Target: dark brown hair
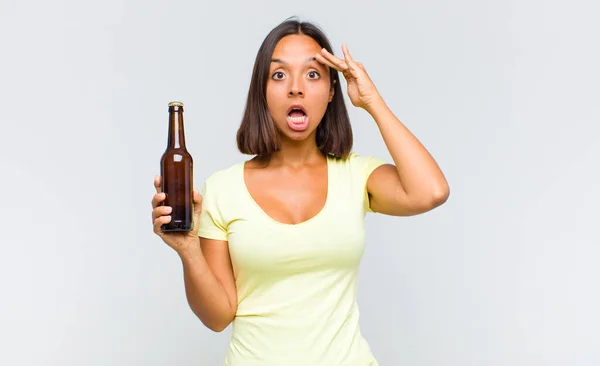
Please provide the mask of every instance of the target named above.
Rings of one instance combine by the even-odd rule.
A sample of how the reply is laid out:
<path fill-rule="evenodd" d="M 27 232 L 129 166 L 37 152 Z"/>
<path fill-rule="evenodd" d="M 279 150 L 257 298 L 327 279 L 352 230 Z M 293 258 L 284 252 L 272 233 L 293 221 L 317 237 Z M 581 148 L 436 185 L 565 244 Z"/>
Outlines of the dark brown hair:
<path fill-rule="evenodd" d="M 322 47 L 333 53 L 330 43 L 323 31 L 317 26 L 309 22 L 303 22 L 290 18 L 281 23 L 268 34 L 259 48 L 255 61 L 244 114 L 236 138 L 239 151 L 244 154 L 268 157 L 274 152 L 280 150 L 280 134 L 275 125 L 268 110 L 266 99 L 266 87 L 268 79 L 272 54 L 278 42 L 287 35 L 306 35 L 312 38 Z M 338 71 L 330 67 L 330 83 L 334 89 L 334 98 L 328 105 L 322 120 L 317 128 L 316 139 L 317 146 L 323 154 L 346 158 L 352 149 L 353 139 L 351 127 L 340 84 Z"/>

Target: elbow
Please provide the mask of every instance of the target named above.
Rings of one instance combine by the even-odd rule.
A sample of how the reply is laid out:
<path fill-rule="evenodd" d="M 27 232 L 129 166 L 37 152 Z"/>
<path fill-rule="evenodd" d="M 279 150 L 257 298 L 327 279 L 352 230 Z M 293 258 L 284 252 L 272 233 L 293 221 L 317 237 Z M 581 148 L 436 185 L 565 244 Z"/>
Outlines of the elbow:
<path fill-rule="evenodd" d="M 235 317 L 235 311 L 228 311 L 227 313 L 215 314 L 209 317 L 206 313 L 203 317 L 202 315 L 195 312 L 196 315 L 207 328 L 216 333 L 219 333 L 225 330 L 232 322 Z"/>
<path fill-rule="evenodd" d="M 216 333 L 220 333 L 226 329 L 231 323 L 233 319 L 229 320 L 215 321 L 203 321 L 203 323 L 207 328 Z"/>
<path fill-rule="evenodd" d="M 222 323 L 224 324 L 209 326 L 207 325 L 208 328 L 212 331 L 216 333 L 220 333 L 225 330 L 228 326 L 230 324 L 226 324 Z"/>
<path fill-rule="evenodd" d="M 437 207 L 440 206 L 445 203 L 448 199 L 450 194 L 450 190 L 448 184 L 446 183 L 445 185 L 435 190 L 431 197 L 431 201 L 430 205 L 433 207 Z"/>

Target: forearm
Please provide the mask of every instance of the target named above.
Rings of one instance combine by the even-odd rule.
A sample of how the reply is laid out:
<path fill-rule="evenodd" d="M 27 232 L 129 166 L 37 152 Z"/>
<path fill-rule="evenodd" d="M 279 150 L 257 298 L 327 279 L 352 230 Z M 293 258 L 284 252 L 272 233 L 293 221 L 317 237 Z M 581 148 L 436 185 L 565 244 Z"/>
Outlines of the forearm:
<path fill-rule="evenodd" d="M 416 200 L 445 200 L 449 193 L 448 183 L 438 165 L 423 145 L 419 141 L 401 122 L 392 112 L 380 97 L 365 110 L 374 118 L 380 131 L 385 144 L 396 166 L 402 186 L 409 198 Z"/>
<path fill-rule="evenodd" d="M 233 307 L 222 284 L 212 273 L 198 245 L 198 249 L 190 250 L 185 252 L 179 253 L 183 266 L 184 279 L 186 295 L 189 305 L 192 310 L 201 321 L 209 328 L 214 331 L 220 332 L 230 324 L 233 319 L 234 315 Z"/>

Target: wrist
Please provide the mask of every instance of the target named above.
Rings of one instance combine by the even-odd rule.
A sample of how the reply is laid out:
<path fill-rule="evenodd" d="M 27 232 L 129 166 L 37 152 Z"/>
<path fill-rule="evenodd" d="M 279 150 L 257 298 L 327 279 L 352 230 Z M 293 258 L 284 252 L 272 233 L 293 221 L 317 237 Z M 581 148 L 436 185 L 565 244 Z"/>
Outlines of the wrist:
<path fill-rule="evenodd" d="M 364 106 L 365 111 L 367 111 L 374 119 L 379 114 L 386 109 L 387 109 L 387 106 L 385 102 L 379 94 L 375 97 Z"/>
<path fill-rule="evenodd" d="M 202 258 L 202 254 L 198 237 L 194 238 L 191 238 L 183 245 L 176 251 L 182 261 L 187 262 L 192 262 Z"/>

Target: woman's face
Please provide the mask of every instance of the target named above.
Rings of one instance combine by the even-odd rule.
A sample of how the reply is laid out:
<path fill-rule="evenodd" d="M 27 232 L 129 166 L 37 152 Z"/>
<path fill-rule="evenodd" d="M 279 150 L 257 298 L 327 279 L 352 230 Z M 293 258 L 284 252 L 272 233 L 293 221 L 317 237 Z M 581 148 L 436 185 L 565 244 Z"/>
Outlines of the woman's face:
<path fill-rule="evenodd" d="M 266 88 L 266 98 L 269 111 L 275 124 L 285 138 L 293 140 L 302 140 L 314 135 L 317 127 L 325 113 L 328 103 L 332 100 L 334 91 L 333 85 L 330 85 L 329 71 L 327 67 L 315 60 L 315 55 L 320 52 L 321 48 L 315 40 L 305 35 L 288 35 L 281 39 L 276 46 L 272 55 L 269 76 Z"/>

